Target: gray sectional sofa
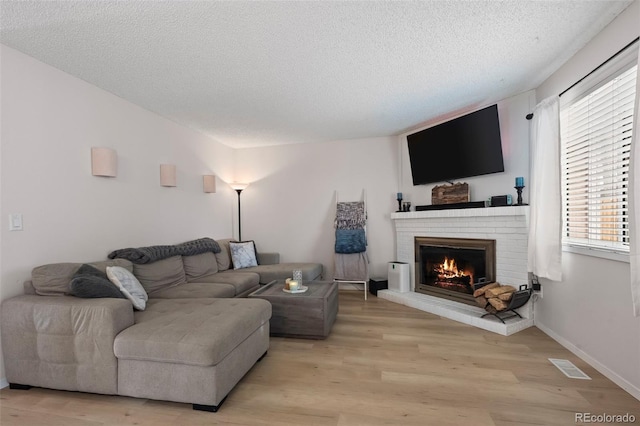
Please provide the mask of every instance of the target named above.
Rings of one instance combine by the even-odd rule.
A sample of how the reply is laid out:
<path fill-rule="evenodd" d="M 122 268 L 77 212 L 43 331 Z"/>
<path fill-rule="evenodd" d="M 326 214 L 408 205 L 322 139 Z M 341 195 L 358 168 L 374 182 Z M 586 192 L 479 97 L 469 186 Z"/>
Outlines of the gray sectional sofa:
<path fill-rule="evenodd" d="M 315 263 L 298 263 L 280 264 L 276 253 L 259 254 L 259 266 L 237 270 L 232 270 L 228 240 L 217 240 L 222 250 L 218 253 L 208 252 L 191 256 L 175 256 L 148 264 L 134 264 L 121 258 L 91 264 L 104 271 L 107 266 L 121 266 L 132 272 L 144 287 L 149 297 L 144 311 L 135 311 L 129 299 L 103 298 L 80 298 L 67 295 L 69 283 L 81 264 L 63 263 L 35 267 L 30 281 L 25 282 L 25 295 L 7 299 L 2 303 L 0 319 L 6 376 L 12 388 L 40 387 L 191 403 L 195 409 L 216 411 L 227 395 L 269 348 L 269 325 L 271 306 L 266 300 L 242 298 L 270 280 L 290 277 L 293 269 L 302 269 L 305 281 L 320 278 L 323 265 Z"/>

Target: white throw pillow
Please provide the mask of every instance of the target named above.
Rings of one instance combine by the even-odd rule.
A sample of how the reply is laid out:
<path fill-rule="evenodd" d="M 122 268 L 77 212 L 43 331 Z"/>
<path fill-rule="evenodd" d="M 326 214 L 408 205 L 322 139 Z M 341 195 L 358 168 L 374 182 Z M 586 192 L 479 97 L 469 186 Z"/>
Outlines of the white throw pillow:
<path fill-rule="evenodd" d="M 134 308 L 143 311 L 146 307 L 146 301 L 148 300 L 148 296 L 144 288 L 135 276 L 128 270 L 122 267 L 115 266 L 113 267 L 107 267 L 106 270 L 107 275 L 110 281 L 117 286 L 120 290 L 133 304 Z"/>
<path fill-rule="evenodd" d="M 240 269 L 244 268 L 258 266 L 256 256 L 255 245 L 253 241 L 239 242 L 233 242 L 232 240 L 229 244 L 234 269 Z"/>

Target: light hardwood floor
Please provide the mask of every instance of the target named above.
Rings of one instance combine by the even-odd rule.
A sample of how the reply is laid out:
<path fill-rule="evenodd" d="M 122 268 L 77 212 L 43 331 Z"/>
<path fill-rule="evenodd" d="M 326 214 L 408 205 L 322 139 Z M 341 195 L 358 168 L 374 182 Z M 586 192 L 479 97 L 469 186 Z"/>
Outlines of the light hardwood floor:
<path fill-rule="evenodd" d="M 272 338 L 268 355 L 247 374 L 231 393 L 218 413 L 194 412 L 190 405 L 131 398 L 49 390 L 34 388 L 28 391 L 3 389 L 0 393 L 0 422 L 2 426 L 21 425 L 74 426 L 103 425 L 380 425 L 574 425 L 576 412 L 616 414 L 632 413 L 640 425 L 640 402 L 618 387 L 536 328 L 530 328 L 508 338 L 374 297 L 364 302 L 361 292 L 341 291 L 339 315 L 329 339 L 317 341 L 280 338 Z M 573 362 L 594 380 L 567 379 L 547 358 L 566 358 Z"/>

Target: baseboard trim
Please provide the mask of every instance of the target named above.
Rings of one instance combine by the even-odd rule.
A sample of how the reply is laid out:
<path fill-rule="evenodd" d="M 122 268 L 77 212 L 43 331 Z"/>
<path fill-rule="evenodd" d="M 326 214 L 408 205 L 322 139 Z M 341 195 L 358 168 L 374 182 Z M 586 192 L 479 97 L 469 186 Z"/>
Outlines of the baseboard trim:
<path fill-rule="evenodd" d="M 8 380 L 7 382 L 6 378 L 1 378 L 0 381 L 0 389 L 2 389 L 8 387 L 9 385 Z"/>
<path fill-rule="evenodd" d="M 569 341 L 556 333 L 536 320 L 535 322 L 535 326 L 564 347 L 580 358 L 606 377 L 626 391 L 635 398 L 640 401 L 640 389 L 629 382 L 592 357 Z"/>

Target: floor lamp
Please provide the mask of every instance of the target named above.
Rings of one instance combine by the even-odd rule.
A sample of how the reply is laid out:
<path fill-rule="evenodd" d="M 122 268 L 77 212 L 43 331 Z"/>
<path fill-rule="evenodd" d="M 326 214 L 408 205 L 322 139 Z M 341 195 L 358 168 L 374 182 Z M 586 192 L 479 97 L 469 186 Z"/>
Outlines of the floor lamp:
<path fill-rule="evenodd" d="M 250 184 L 240 183 L 234 183 L 230 184 L 231 188 L 237 192 L 238 202 L 238 232 L 239 230 L 238 239 L 240 241 L 242 241 L 241 234 L 241 203 L 240 198 L 241 192 Z"/>

